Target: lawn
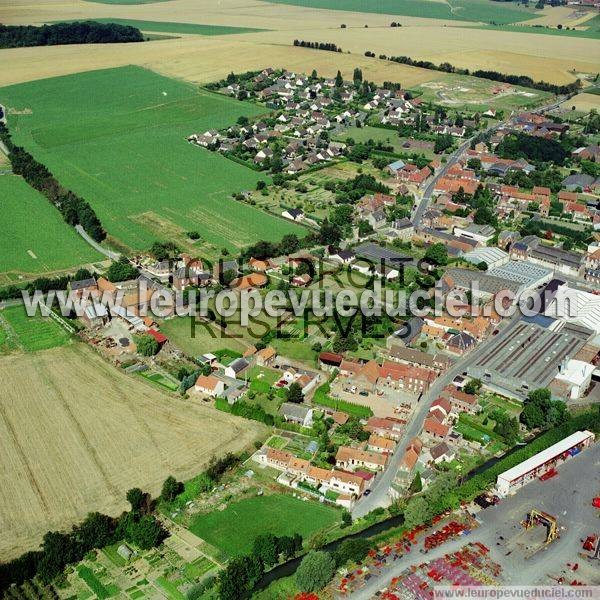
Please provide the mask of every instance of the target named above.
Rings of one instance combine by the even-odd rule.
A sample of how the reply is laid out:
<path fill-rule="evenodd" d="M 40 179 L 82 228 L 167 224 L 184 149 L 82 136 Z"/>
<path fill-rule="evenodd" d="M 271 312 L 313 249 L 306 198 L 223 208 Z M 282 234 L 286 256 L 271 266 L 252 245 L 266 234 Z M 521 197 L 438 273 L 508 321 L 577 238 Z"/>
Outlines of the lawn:
<path fill-rule="evenodd" d="M 232 556 L 244 554 L 251 551 L 254 538 L 261 534 L 270 533 L 277 535 L 292 535 L 298 532 L 306 540 L 315 532 L 332 524 L 338 520 L 339 513 L 335 508 L 312 502 L 304 502 L 287 495 L 270 495 L 250 498 L 231 504 L 225 510 L 197 516 L 189 527 L 193 533 Z"/>
<path fill-rule="evenodd" d="M 160 586 L 164 592 L 169 600 L 185 600 L 185 595 L 180 592 L 175 584 L 167 579 L 165 576 L 161 576 L 156 579 L 156 584 Z"/>
<path fill-rule="evenodd" d="M 286 439 L 279 436 L 273 436 L 268 440 L 267 445 L 268 447 L 276 449 L 281 449 L 286 445 L 287 441 Z"/>
<path fill-rule="evenodd" d="M 101 18 L 85 19 L 101 23 L 114 23 L 122 25 L 135 27 L 145 32 L 158 32 L 188 34 L 193 34 L 207 36 L 224 35 L 256 32 L 265 30 L 249 28 L 203 24 L 159 21 L 154 21 L 114 18 L 110 18 Z M 124 4 L 126 2 L 118 2 Z"/>
<path fill-rule="evenodd" d="M 248 379 L 250 382 L 250 389 L 258 393 L 268 393 L 271 389 L 274 383 L 281 377 L 281 373 L 277 370 L 266 367 L 255 366 L 248 372 Z"/>
<path fill-rule="evenodd" d="M 481 22 L 510 23 L 522 21 L 532 18 L 540 13 L 529 9 L 518 7 L 513 3 L 499 2 L 491 2 L 487 0 L 450 0 L 446 2 L 440 2 L 433 0 L 424 0 L 417 2 L 413 0 L 379 0 L 375 2 L 368 0 L 267 0 L 275 3 L 293 5 L 311 8 L 394 15 L 427 18 Z"/>
<path fill-rule="evenodd" d="M 261 107 L 203 90 L 178 80 L 170 79 L 136 66 L 128 66 L 30 82 L 0 89 L 0 101 L 9 108 L 9 124 L 15 142 L 24 146 L 56 175 L 60 181 L 90 202 L 109 234 L 119 242 L 133 249 L 144 249 L 157 239 L 168 239 L 179 243 L 180 247 L 215 258 L 224 247 L 231 250 L 247 245 L 259 239 L 278 240 L 286 233 L 303 233 L 303 228 L 231 199 L 232 193 L 255 188 L 257 181 L 265 176 L 215 153 L 189 144 L 185 138 L 193 133 L 230 126 L 241 115 L 253 117 L 265 112 Z M 192 245 L 185 234 L 193 230 L 201 231 L 202 241 Z"/>
<path fill-rule="evenodd" d="M 175 382 L 160 373 L 143 371 L 145 372 L 139 372 L 140 375 L 148 380 L 153 382 L 171 391 L 177 391 L 179 387 Z"/>
<path fill-rule="evenodd" d="M 69 334 L 51 318 L 38 315 L 34 317 L 28 317 L 23 306 L 13 306 L 0 311 L 0 329 L 4 330 L 4 335 L 7 340 L 5 347 L 17 347 L 29 352 L 33 352 L 48 349 L 66 344 L 70 338 Z M 0 348 L 2 339 L 2 334 L 0 334 Z"/>
<path fill-rule="evenodd" d="M 239 340 L 232 338 L 223 336 L 218 328 L 210 327 L 207 323 L 197 324 L 192 329 L 192 323 L 190 317 L 179 317 L 167 320 L 161 323 L 161 331 L 176 345 L 189 355 L 193 357 L 198 357 L 206 353 L 213 353 L 224 348 L 228 348 L 237 352 L 243 352 L 246 348 Z"/>
<path fill-rule="evenodd" d="M 4 273 L 13 272 L 23 274 L 42 274 L 69 268 L 99 260 L 102 256 L 91 248 L 62 218 L 58 210 L 51 205 L 45 197 L 31 187 L 19 176 L 3 175 L 0 179 L 0 207 L 3 217 L 3 231 L 0 237 L 0 254 L 2 258 L 0 269 L 0 282 Z"/>
<path fill-rule="evenodd" d="M 402 145 L 406 140 L 406 138 L 401 138 L 395 130 L 387 129 L 379 127 L 368 126 L 364 127 L 350 127 L 344 131 L 336 138 L 344 142 L 347 138 L 352 138 L 359 143 L 364 143 L 370 140 L 376 142 L 381 142 L 388 146 L 392 146 L 394 152 L 408 155 L 415 154 L 421 154 L 428 158 L 433 159 L 434 155 L 433 151 L 428 149 L 414 148 L 406 148 Z M 395 161 L 390 157 L 390 163 Z"/>

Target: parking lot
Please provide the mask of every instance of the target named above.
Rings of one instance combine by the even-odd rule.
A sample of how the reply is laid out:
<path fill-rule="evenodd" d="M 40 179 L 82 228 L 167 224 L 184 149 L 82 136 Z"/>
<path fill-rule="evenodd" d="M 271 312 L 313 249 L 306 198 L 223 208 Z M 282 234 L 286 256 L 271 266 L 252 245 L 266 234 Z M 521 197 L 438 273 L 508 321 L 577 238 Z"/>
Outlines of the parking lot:
<path fill-rule="evenodd" d="M 375 416 L 382 417 L 392 416 L 407 419 L 410 413 L 405 411 L 399 412 L 397 409 L 403 405 L 409 405 L 414 408 L 419 396 L 404 390 L 393 390 L 389 388 L 383 388 L 376 394 L 361 395 L 358 390 L 352 392 L 346 381 L 342 379 L 334 382 L 331 387 L 331 396 L 337 398 L 351 402 L 361 404 L 371 408 Z"/>

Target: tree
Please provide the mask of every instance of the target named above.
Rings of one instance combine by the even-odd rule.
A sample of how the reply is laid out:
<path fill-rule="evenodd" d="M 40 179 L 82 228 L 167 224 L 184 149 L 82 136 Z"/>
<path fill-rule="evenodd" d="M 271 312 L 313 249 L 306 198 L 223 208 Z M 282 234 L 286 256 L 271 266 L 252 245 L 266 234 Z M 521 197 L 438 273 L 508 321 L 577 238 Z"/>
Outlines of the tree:
<path fill-rule="evenodd" d="M 131 265 L 126 257 L 122 256 L 116 261 L 111 264 L 106 273 L 106 278 L 111 282 L 118 282 L 138 278 L 139 272 Z"/>
<path fill-rule="evenodd" d="M 427 500 L 421 496 L 417 496 L 410 499 L 406 507 L 404 514 L 404 523 L 407 528 L 412 528 L 425 522 L 432 516 Z"/>
<path fill-rule="evenodd" d="M 478 393 L 482 386 L 481 380 L 474 378 L 469 381 L 464 387 L 463 389 L 465 393 L 474 395 Z"/>
<path fill-rule="evenodd" d="M 546 428 L 558 425 L 568 420 L 569 416 L 566 406 L 564 402 L 552 400 L 550 390 L 546 388 L 540 388 L 529 393 L 524 402 L 524 407 L 519 419 L 528 429 L 541 428 Z"/>
<path fill-rule="evenodd" d="M 362 561 L 367 555 L 370 549 L 370 543 L 367 539 L 361 538 L 357 538 L 353 539 L 347 539 L 342 542 L 334 554 L 334 558 L 337 566 L 340 567 L 348 562 L 352 562 L 356 563 Z"/>
<path fill-rule="evenodd" d="M 338 88 L 343 86 L 343 78 L 340 71 L 338 69 L 335 79 L 335 86 L 338 87 Z"/>
<path fill-rule="evenodd" d="M 277 545 L 278 553 L 282 555 L 285 559 L 289 559 L 302 549 L 302 536 L 296 532 L 293 536 L 282 536 L 277 539 Z"/>
<path fill-rule="evenodd" d="M 425 259 L 429 261 L 438 266 L 443 266 L 447 264 L 448 260 L 448 252 L 446 246 L 442 243 L 435 243 L 430 245 L 427 249 L 425 253 Z"/>
<path fill-rule="evenodd" d="M 143 550 L 147 550 L 157 546 L 163 541 L 167 534 L 157 519 L 151 515 L 146 515 L 141 517 L 138 521 L 131 519 L 125 533 L 125 539 L 141 548 Z"/>
<path fill-rule="evenodd" d="M 248 598 L 265 571 L 259 558 L 252 556 L 241 556 L 231 559 L 228 563 L 226 568 L 220 573 L 218 583 L 218 593 L 220 600 L 238 600 L 242 598 Z"/>
<path fill-rule="evenodd" d="M 351 514 L 347 510 L 343 510 L 342 515 L 342 527 L 347 527 L 351 525 L 352 523 L 352 518 Z"/>
<path fill-rule="evenodd" d="M 272 534 L 264 534 L 259 536 L 254 539 L 252 554 L 256 557 L 260 559 L 265 567 L 270 567 L 276 564 L 278 561 L 279 552 L 277 542 L 277 538 Z"/>
<path fill-rule="evenodd" d="M 325 218 L 322 223 L 319 232 L 319 242 L 323 245 L 337 245 L 342 238 L 338 227 Z"/>
<path fill-rule="evenodd" d="M 413 480 L 410 485 L 409 490 L 410 494 L 415 494 L 421 492 L 423 488 L 422 483 L 421 477 L 419 472 L 417 472 Z"/>
<path fill-rule="evenodd" d="M 184 487 L 183 483 L 176 480 L 172 475 L 166 478 L 163 484 L 160 499 L 166 502 L 171 502 L 183 491 Z"/>
<path fill-rule="evenodd" d="M 158 353 L 160 347 L 156 339 L 152 336 L 148 334 L 142 334 L 144 335 L 134 336 L 134 340 L 136 344 L 137 350 L 138 353 L 143 356 L 153 356 Z"/>
<path fill-rule="evenodd" d="M 222 284 L 226 286 L 229 286 L 234 279 L 236 279 L 237 275 L 234 269 L 228 269 L 223 272 L 221 276 L 222 280 Z"/>
<path fill-rule="evenodd" d="M 126 498 L 129 503 L 130 503 L 132 511 L 137 512 L 141 511 L 141 510 L 146 498 L 146 494 L 139 488 L 132 488 L 127 491 Z"/>
<path fill-rule="evenodd" d="M 302 394 L 302 389 L 297 382 L 292 382 L 286 391 L 286 401 L 293 403 L 302 403 L 304 399 L 303 392 Z"/>
<path fill-rule="evenodd" d="M 301 591 L 310 592 L 314 592 L 323 588 L 332 579 L 335 569 L 335 562 L 331 554 L 324 551 L 310 551 L 303 559 L 296 572 L 296 584 Z"/>

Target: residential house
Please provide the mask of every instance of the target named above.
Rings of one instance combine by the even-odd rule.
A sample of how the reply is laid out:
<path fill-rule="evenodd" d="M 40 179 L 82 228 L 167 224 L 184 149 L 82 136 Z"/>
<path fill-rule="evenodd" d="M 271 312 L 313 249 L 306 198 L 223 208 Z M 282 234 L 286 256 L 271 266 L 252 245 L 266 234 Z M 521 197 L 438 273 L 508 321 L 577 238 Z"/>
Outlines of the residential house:
<path fill-rule="evenodd" d="M 227 366 L 225 368 L 224 372 L 227 377 L 230 377 L 235 379 L 240 377 L 248 368 L 250 364 L 248 360 L 242 357 L 243 358 L 238 358 L 233 361 Z"/>
<path fill-rule="evenodd" d="M 373 434 L 371 434 L 367 442 L 367 451 L 374 452 L 387 455 L 392 454 L 395 448 L 395 443 L 393 440 Z"/>
<path fill-rule="evenodd" d="M 204 376 L 206 375 L 200 375 L 195 384 L 195 391 L 209 396 L 214 398 L 221 395 L 225 390 L 225 385 L 224 381 L 212 375 Z"/>
<path fill-rule="evenodd" d="M 404 429 L 404 423 L 398 419 L 390 418 L 370 417 L 367 422 L 364 429 L 370 433 L 382 437 L 397 441 L 401 439 Z"/>
<path fill-rule="evenodd" d="M 342 469 L 354 470 L 359 467 L 377 471 L 384 469 L 387 462 L 387 456 L 383 454 L 375 452 L 370 452 L 345 446 L 339 446 L 336 456 L 336 466 Z"/>

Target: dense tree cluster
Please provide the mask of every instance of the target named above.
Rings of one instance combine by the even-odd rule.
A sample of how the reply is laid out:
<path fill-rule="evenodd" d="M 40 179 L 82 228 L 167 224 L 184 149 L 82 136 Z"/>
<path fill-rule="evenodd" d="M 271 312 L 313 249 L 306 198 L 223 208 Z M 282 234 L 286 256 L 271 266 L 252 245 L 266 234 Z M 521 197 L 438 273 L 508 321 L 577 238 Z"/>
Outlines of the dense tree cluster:
<path fill-rule="evenodd" d="M 336 52 L 342 52 L 342 49 L 337 46 L 336 44 L 328 42 L 314 42 L 302 40 L 295 39 L 293 44 L 296 46 L 322 50 Z"/>
<path fill-rule="evenodd" d="M 242 253 L 242 259 L 246 260 L 252 257 L 259 259 L 266 259 L 289 254 L 297 251 L 309 243 L 309 239 L 301 240 L 294 234 L 285 234 L 280 242 L 273 242 L 262 240 L 246 248 Z"/>
<path fill-rule="evenodd" d="M 553 401 L 551 397 L 551 392 L 546 387 L 530 392 L 524 402 L 524 407 L 520 417 L 521 422 L 529 429 L 542 428 L 549 428 L 560 424 L 568 420 L 569 416 L 565 403 L 561 401 Z"/>
<path fill-rule="evenodd" d="M 563 165 L 568 154 L 562 144 L 557 140 L 531 136 L 523 133 L 516 133 L 504 137 L 498 146 L 496 151 L 501 158 L 516 159 L 523 158 L 537 162 L 552 162 L 558 165 Z"/>
<path fill-rule="evenodd" d="M 37 161 L 23 148 L 13 144 L 9 131 L 4 124 L 0 123 L 0 138 L 9 150 L 9 157 L 14 173 L 22 176 L 28 184 L 43 194 L 60 212 L 67 223 L 73 226 L 80 225 L 95 241 L 100 242 L 105 238 L 106 234 L 96 214 L 87 201 L 78 196 L 74 192 L 64 189 L 48 169 L 42 164 Z"/>
<path fill-rule="evenodd" d="M 302 538 L 298 533 L 291 536 L 283 536 L 279 537 L 272 534 L 265 534 L 255 538 L 252 553 L 231 559 L 224 570 L 220 574 L 218 580 L 218 595 L 221 600 L 237 600 L 250 597 L 266 570 L 279 562 L 280 558 L 289 559 L 302 549 Z"/>
<path fill-rule="evenodd" d="M 139 275 L 139 273 L 135 267 L 130 263 L 126 257 L 122 256 L 119 260 L 113 262 L 108 269 L 106 273 L 106 278 L 111 282 L 118 282 L 136 279 Z"/>
<path fill-rule="evenodd" d="M 67 275 L 54 278 L 41 277 L 34 280 L 23 287 L 13 286 L 9 286 L 0 290 L 0 301 L 22 297 L 22 290 L 32 294 L 37 290 L 45 293 L 51 290 L 62 290 L 66 289 L 70 281 L 76 281 L 93 277 L 93 275 L 88 269 L 82 268 L 77 271 L 74 275 Z"/>
<path fill-rule="evenodd" d="M 14 26 L 0 25 L 0 48 L 77 44 L 110 43 L 143 42 L 144 38 L 140 30 L 134 27 L 112 23 L 100 23 L 91 21 L 84 22 L 62 23 L 38 26 L 24 25 Z"/>

